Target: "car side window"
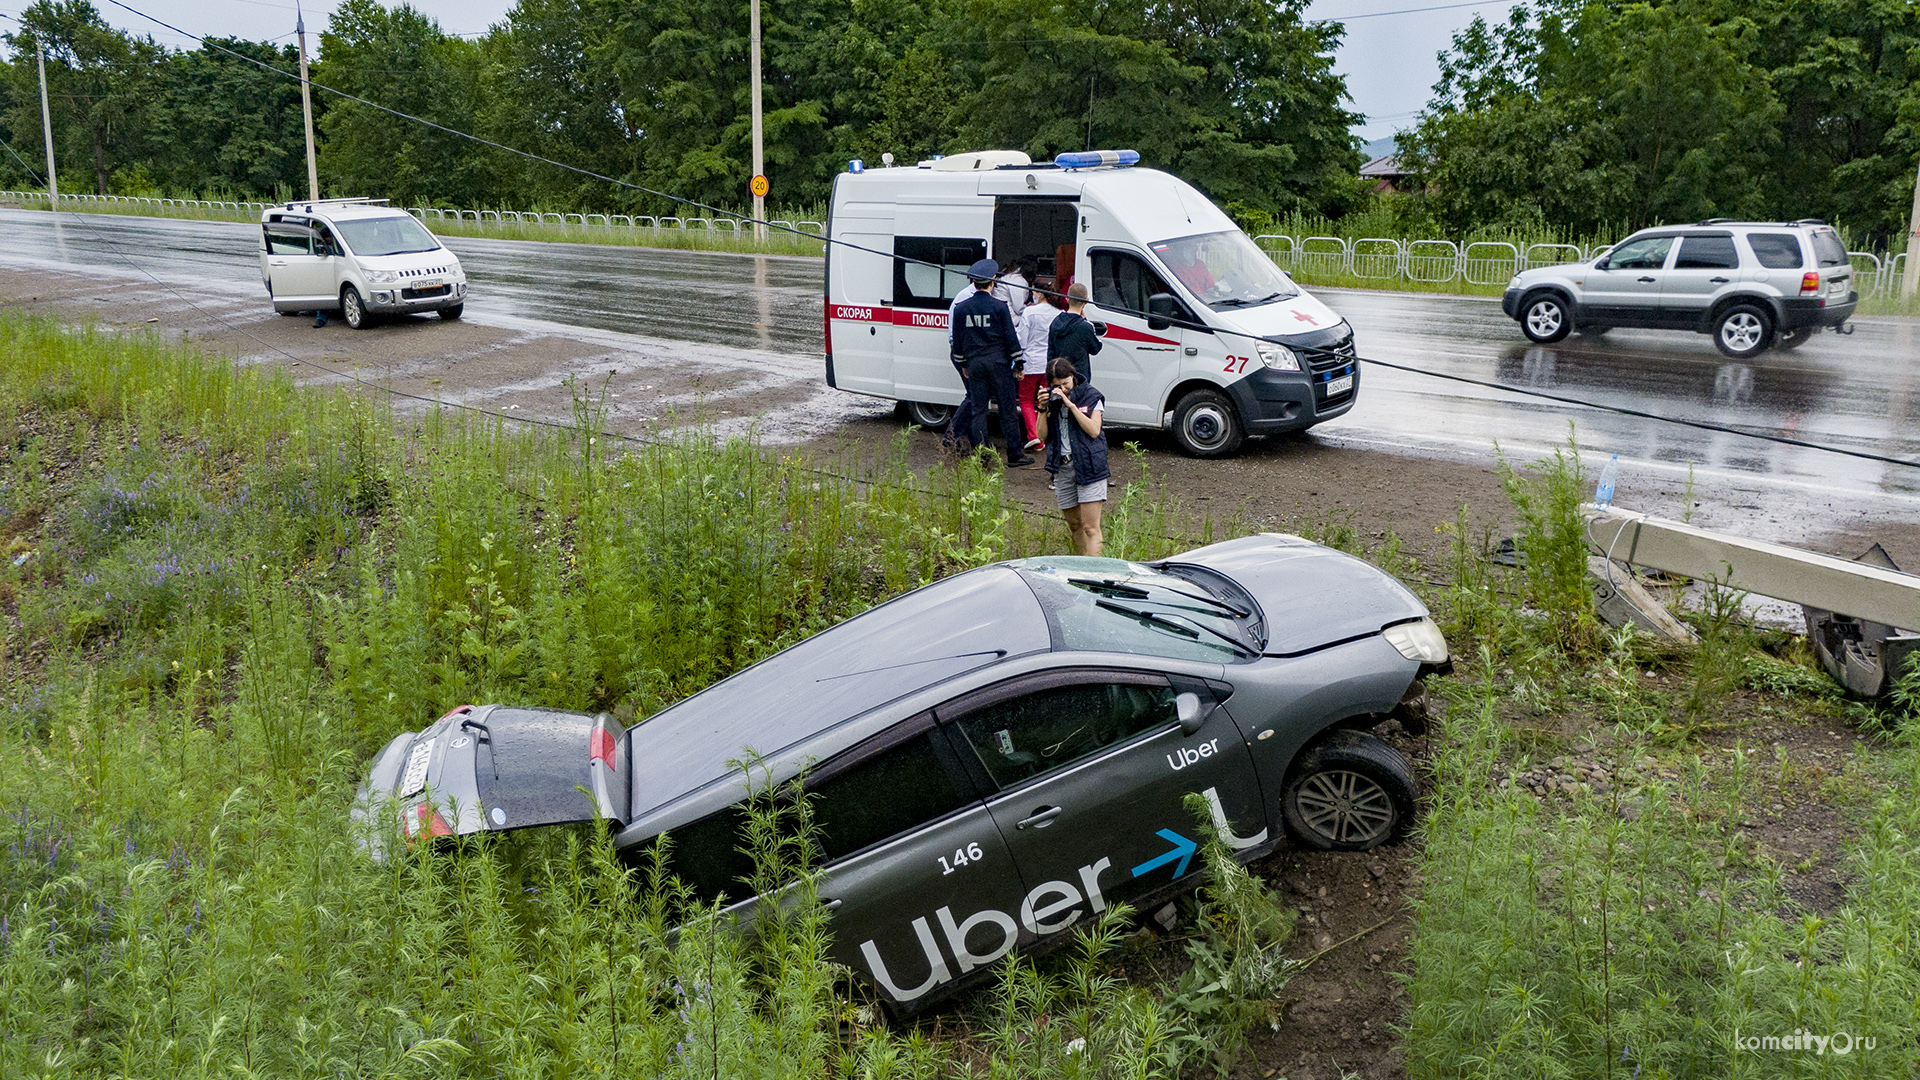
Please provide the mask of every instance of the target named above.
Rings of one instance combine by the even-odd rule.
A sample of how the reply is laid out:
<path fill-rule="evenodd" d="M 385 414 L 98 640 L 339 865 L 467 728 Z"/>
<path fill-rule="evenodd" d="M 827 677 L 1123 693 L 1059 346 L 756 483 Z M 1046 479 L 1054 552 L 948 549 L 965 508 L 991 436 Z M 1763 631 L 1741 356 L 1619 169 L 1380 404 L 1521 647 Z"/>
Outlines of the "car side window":
<path fill-rule="evenodd" d="M 832 861 L 937 820 L 979 799 L 945 746 L 945 735 L 932 727 L 916 735 L 876 751 L 864 751 L 859 746 L 847 754 L 856 761 L 843 767 L 832 761 L 822 768 L 822 779 L 807 783 L 824 860 Z"/>
<path fill-rule="evenodd" d="M 1803 268 L 1803 256 L 1799 237 L 1792 233 L 1756 233 L 1747 233 L 1747 242 L 1761 267 L 1769 269 L 1793 270 Z"/>
<path fill-rule="evenodd" d="M 1739 259 L 1731 236 L 1690 236 L 1683 238 L 1674 269 L 1733 269 L 1738 267 Z"/>
<path fill-rule="evenodd" d="M 312 237 L 303 229 L 297 232 L 290 229 L 276 229 L 272 223 L 265 227 L 265 235 L 269 253 L 277 255 L 312 255 Z"/>
<path fill-rule="evenodd" d="M 1615 248 L 1608 256 L 1608 268 L 1615 270 L 1655 270 L 1663 268 L 1673 241 L 1673 237 L 1653 237 L 1626 242 Z"/>
<path fill-rule="evenodd" d="M 1145 732 L 1177 723 L 1176 693 L 1168 684 L 1148 685 L 1101 681 L 1050 687 L 988 704 L 961 717 L 956 725 L 996 786 L 1003 789 L 1062 767 Z"/>
<path fill-rule="evenodd" d="M 341 250 L 328 228 L 323 224 L 316 226 L 317 236 L 314 243 L 314 253 L 323 256 L 337 255 Z"/>
<path fill-rule="evenodd" d="M 1141 313 L 1141 318 L 1149 309 L 1149 298 L 1156 294 L 1172 294 L 1172 290 L 1144 261 L 1130 254 L 1110 251 L 1094 251 L 1091 257 L 1092 281 L 1092 298 L 1095 304 L 1118 311 Z M 1192 315 L 1176 300 L 1178 318 L 1192 320 Z"/>

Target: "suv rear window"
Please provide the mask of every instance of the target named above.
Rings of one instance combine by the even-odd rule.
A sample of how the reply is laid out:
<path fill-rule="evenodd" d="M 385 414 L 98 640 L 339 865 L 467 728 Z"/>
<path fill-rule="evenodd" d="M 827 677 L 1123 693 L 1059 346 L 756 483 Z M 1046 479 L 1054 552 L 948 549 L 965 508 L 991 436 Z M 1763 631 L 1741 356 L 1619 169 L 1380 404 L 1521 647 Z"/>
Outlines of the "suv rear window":
<path fill-rule="evenodd" d="M 1845 266 L 1851 264 L 1847 251 L 1834 232 L 1825 229 L 1811 233 L 1817 264 L 1821 267 Z"/>
<path fill-rule="evenodd" d="M 1803 257 L 1799 237 L 1792 233 L 1764 233 L 1754 232 L 1747 235 L 1748 243 L 1760 265 L 1768 269 L 1800 269 L 1803 265 Z"/>

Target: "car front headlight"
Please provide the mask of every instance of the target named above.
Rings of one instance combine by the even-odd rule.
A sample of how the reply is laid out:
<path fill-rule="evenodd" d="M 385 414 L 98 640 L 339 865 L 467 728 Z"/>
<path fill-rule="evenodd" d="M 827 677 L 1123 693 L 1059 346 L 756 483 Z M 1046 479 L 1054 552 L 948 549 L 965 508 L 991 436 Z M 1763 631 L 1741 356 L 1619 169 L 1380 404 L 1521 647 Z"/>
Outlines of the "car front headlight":
<path fill-rule="evenodd" d="M 1406 658 L 1425 664 L 1442 664 L 1449 658 L 1449 650 L 1443 634 L 1431 618 L 1422 618 L 1414 621 L 1396 624 L 1383 629 L 1383 637 Z"/>
<path fill-rule="evenodd" d="M 384 270 L 374 270 L 368 272 L 368 279 L 370 284 L 395 284 L 401 279 L 398 271 Z"/>
<path fill-rule="evenodd" d="M 1520 276 L 1516 274 L 1508 281 L 1506 288 L 1510 290 L 1518 288 L 1520 285 Z"/>
<path fill-rule="evenodd" d="M 1297 355 L 1286 346 L 1266 341 L 1258 341 L 1255 346 L 1258 357 L 1265 366 L 1278 370 L 1291 371 L 1301 370 Z"/>

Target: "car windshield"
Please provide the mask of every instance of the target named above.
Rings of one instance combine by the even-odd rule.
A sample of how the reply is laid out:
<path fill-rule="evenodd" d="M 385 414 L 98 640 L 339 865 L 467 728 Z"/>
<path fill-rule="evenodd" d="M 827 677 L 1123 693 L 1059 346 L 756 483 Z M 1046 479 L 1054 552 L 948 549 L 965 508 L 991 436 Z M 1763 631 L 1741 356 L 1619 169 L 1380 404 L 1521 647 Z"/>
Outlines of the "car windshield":
<path fill-rule="evenodd" d="M 1238 663 L 1258 658 L 1263 647 L 1257 613 L 1248 599 L 1209 585 L 1139 564 L 1116 559 L 1060 556 L 1020 561 L 1014 564 L 1035 594 L 1047 619 L 1056 651 L 1091 651 L 1133 653 L 1216 663 Z"/>
<path fill-rule="evenodd" d="M 431 233 L 410 216 L 394 216 L 340 220 L 333 223 L 354 254 L 366 257 L 393 255 L 437 250 L 441 245 Z"/>
<path fill-rule="evenodd" d="M 1298 296 L 1298 289 L 1242 231 L 1232 230 L 1157 242 L 1150 246 L 1170 272 L 1199 300 L 1216 310 L 1256 306 Z"/>

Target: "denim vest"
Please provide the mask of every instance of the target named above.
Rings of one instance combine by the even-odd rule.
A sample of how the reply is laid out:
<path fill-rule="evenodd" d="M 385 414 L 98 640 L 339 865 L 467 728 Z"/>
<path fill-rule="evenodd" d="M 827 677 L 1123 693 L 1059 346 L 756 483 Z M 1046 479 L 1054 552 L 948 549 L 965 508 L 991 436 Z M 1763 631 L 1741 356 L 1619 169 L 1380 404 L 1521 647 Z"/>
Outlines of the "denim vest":
<path fill-rule="evenodd" d="M 1056 473 L 1062 464 L 1061 439 L 1063 435 L 1071 439 L 1071 459 L 1075 485 L 1086 485 L 1109 477 L 1108 448 L 1103 421 L 1102 435 L 1089 437 L 1065 407 L 1053 408 L 1048 418 L 1049 434 L 1045 467 L 1051 473 Z M 1069 399 L 1083 411 L 1090 412 L 1104 405 L 1104 395 L 1093 386 L 1081 382 L 1068 392 Z"/>

